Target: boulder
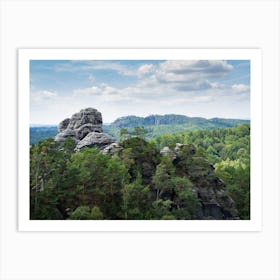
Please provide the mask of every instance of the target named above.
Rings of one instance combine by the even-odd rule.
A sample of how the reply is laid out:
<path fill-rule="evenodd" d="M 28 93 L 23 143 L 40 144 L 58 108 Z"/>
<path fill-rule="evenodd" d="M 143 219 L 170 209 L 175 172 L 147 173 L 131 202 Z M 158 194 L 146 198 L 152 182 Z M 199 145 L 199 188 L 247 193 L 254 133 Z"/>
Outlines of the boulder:
<path fill-rule="evenodd" d="M 70 118 L 67 118 L 65 119 L 61 122 L 59 123 L 58 127 L 58 131 L 61 132 L 67 129 L 68 126 L 70 121 Z"/>
<path fill-rule="evenodd" d="M 80 112 L 73 114 L 70 120 L 67 128 L 70 129 L 77 129 L 81 127 L 82 125 L 87 124 L 89 123 L 94 125 L 99 126 L 99 127 L 102 133 L 102 117 L 101 113 L 97 110 L 93 108 L 85 108 L 87 109 L 82 109 Z"/>
<path fill-rule="evenodd" d="M 83 148 L 84 147 L 91 147 L 95 146 L 101 149 L 102 150 L 107 146 L 117 141 L 113 138 L 112 137 L 105 133 L 94 132 L 90 132 L 80 141 L 78 143 L 76 147 L 76 150 L 79 150 Z"/>
<path fill-rule="evenodd" d="M 167 156 L 171 158 L 172 160 L 176 159 L 176 153 L 169 148 L 169 147 L 166 146 L 160 150 L 160 154 L 163 156 Z"/>
<path fill-rule="evenodd" d="M 113 155 L 117 153 L 123 149 L 124 148 L 117 143 L 115 142 L 105 147 L 102 152 L 105 154 L 108 154 Z"/>
<path fill-rule="evenodd" d="M 64 142 L 67 137 L 71 137 L 77 142 L 85 137 L 88 133 L 92 132 L 96 132 L 103 133 L 102 124 L 102 116 L 100 112 L 95 109 L 91 108 L 86 108 L 77 113 L 73 114 L 71 118 L 67 118 L 59 123 L 58 128 L 59 134 L 54 139 L 59 142 Z"/>
<path fill-rule="evenodd" d="M 78 140 L 76 136 L 76 132 L 73 130 L 67 129 L 65 130 L 64 130 L 59 133 L 55 136 L 55 141 L 62 143 L 69 137 L 71 137 L 74 141 L 76 144 L 78 141 Z"/>
<path fill-rule="evenodd" d="M 96 125 L 91 123 L 88 123 L 84 124 L 77 129 L 76 130 L 76 135 L 79 140 L 82 140 L 85 136 L 91 132 L 97 132 L 102 133 L 102 127 L 99 126 L 101 125 Z"/>

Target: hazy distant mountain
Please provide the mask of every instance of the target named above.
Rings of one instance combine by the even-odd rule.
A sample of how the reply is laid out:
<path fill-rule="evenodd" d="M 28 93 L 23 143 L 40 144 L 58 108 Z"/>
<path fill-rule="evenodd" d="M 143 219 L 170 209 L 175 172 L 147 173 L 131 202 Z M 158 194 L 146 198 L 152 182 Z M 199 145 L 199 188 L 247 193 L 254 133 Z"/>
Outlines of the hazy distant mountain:
<path fill-rule="evenodd" d="M 30 145 L 38 143 L 39 141 L 46 138 L 53 137 L 57 134 L 58 130 L 57 131 L 57 126 L 45 125 L 30 125 Z"/>
<path fill-rule="evenodd" d="M 148 132 L 146 136 L 149 139 L 166 134 L 170 134 L 190 130 L 209 129 L 233 127 L 244 123 L 249 124 L 251 120 L 214 118 L 209 119 L 198 117 L 190 117 L 182 115 L 170 114 L 165 115 L 151 115 L 146 117 L 130 116 L 123 117 L 116 119 L 112 124 L 103 124 L 103 131 L 119 139 L 119 130 L 122 128 L 127 128 L 130 132 L 136 127 L 143 126 Z M 36 144 L 42 139 L 53 137 L 57 134 L 57 126 L 32 124 L 30 127 L 30 144 Z"/>
<path fill-rule="evenodd" d="M 114 121 L 110 126 L 112 128 L 129 128 L 139 126 L 147 126 L 170 125 L 179 125 L 186 124 L 191 128 L 195 127 L 199 129 L 206 128 L 230 127 L 245 123 L 250 123 L 250 120 L 234 119 L 230 119 L 216 118 L 208 119 L 200 117 L 189 117 L 184 115 L 168 114 L 166 115 L 151 115 L 146 117 L 128 116 L 119 118 Z"/>

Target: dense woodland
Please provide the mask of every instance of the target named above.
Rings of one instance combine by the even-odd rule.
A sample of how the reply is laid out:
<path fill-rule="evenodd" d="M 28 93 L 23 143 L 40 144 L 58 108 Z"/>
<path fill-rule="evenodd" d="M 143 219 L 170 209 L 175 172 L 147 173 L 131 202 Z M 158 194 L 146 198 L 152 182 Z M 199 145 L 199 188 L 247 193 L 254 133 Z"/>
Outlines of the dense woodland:
<path fill-rule="evenodd" d="M 192 130 L 176 133 L 171 132 L 151 137 L 149 130 L 146 126 L 139 126 L 128 128 L 116 128 L 122 149 L 113 155 L 104 154 L 97 148 L 84 148 L 80 151 L 74 151 L 75 144 L 71 138 L 67 139 L 62 146 L 51 138 L 44 139 L 30 147 L 30 219 L 129 219 L 133 220 L 150 219 L 199 219 L 198 214 L 201 203 L 193 190 L 203 179 L 205 185 L 217 176 L 226 184 L 226 191 L 232 198 L 236 204 L 240 219 L 250 219 L 250 124 L 244 124 L 231 128 Z M 175 159 L 167 155 L 161 155 L 160 150 L 167 146 L 174 150 L 177 142 L 184 144 Z M 215 168 L 213 175 L 208 168 L 213 164 Z"/>

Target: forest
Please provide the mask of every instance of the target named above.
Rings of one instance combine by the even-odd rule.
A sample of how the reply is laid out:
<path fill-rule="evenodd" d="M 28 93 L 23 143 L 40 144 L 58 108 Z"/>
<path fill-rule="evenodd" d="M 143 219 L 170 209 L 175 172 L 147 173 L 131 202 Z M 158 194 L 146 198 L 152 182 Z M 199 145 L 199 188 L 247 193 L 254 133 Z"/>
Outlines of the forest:
<path fill-rule="evenodd" d="M 119 149 L 111 153 L 105 153 L 97 147 L 86 147 L 78 151 L 75 150 L 75 144 L 72 138 L 68 137 L 64 143 L 58 143 L 51 137 L 40 140 L 30 146 L 30 219 L 41 220 L 97 220 L 101 219 L 112 220 L 159 220 L 240 219 L 245 220 L 250 219 L 250 124 L 246 123 L 229 128 L 186 130 L 182 132 L 167 131 L 151 137 L 149 127 L 142 126 L 140 121 L 135 127 L 115 127 L 114 132 L 119 138 Z"/>

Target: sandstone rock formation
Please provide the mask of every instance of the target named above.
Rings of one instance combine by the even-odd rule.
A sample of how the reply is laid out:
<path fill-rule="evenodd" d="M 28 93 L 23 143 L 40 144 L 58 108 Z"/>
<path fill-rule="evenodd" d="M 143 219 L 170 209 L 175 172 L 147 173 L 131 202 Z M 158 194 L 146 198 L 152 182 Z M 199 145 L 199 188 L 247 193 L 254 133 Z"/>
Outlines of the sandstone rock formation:
<path fill-rule="evenodd" d="M 102 152 L 105 154 L 109 154 L 112 155 L 116 154 L 122 150 L 123 150 L 123 147 L 121 146 L 117 143 L 113 143 L 109 145 L 104 148 Z"/>
<path fill-rule="evenodd" d="M 90 132 L 80 141 L 77 144 L 76 149 L 79 150 L 84 147 L 91 147 L 95 146 L 101 149 L 101 150 L 105 148 L 107 146 L 115 142 L 116 140 L 108 135 L 109 134 L 94 132 Z"/>
<path fill-rule="evenodd" d="M 76 144 L 76 150 L 79 150 L 86 146 L 89 147 L 96 146 L 102 149 L 111 144 L 117 141 L 107 134 L 103 133 L 102 124 L 102 117 L 101 113 L 97 110 L 93 108 L 82 109 L 80 112 L 74 114 L 71 118 L 67 118 L 60 122 L 58 126 L 58 133 L 54 139 L 62 144 L 69 136 L 73 139 Z"/>
<path fill-rule="evenodd" d="M 161 151 L 161 155 L 170 157 L 179 170 L 189 178 L 193 183 L 193 191 L 199 199 L 202 205 L 201 209 L 197 215 L 197 219 L 208 220 L 219 220 L 228 219 L 230 220 L 239 219 L 238 212 L 236 208 L 235 203 L 232 199 L 226 192 L 226 187 L 222 180 L 215 175 L 214 166 L 204 157 L 197 156 L 195 146 L 189 144 L 185 145 L 177 143 L 174 149 L 165 146 Z"/>

